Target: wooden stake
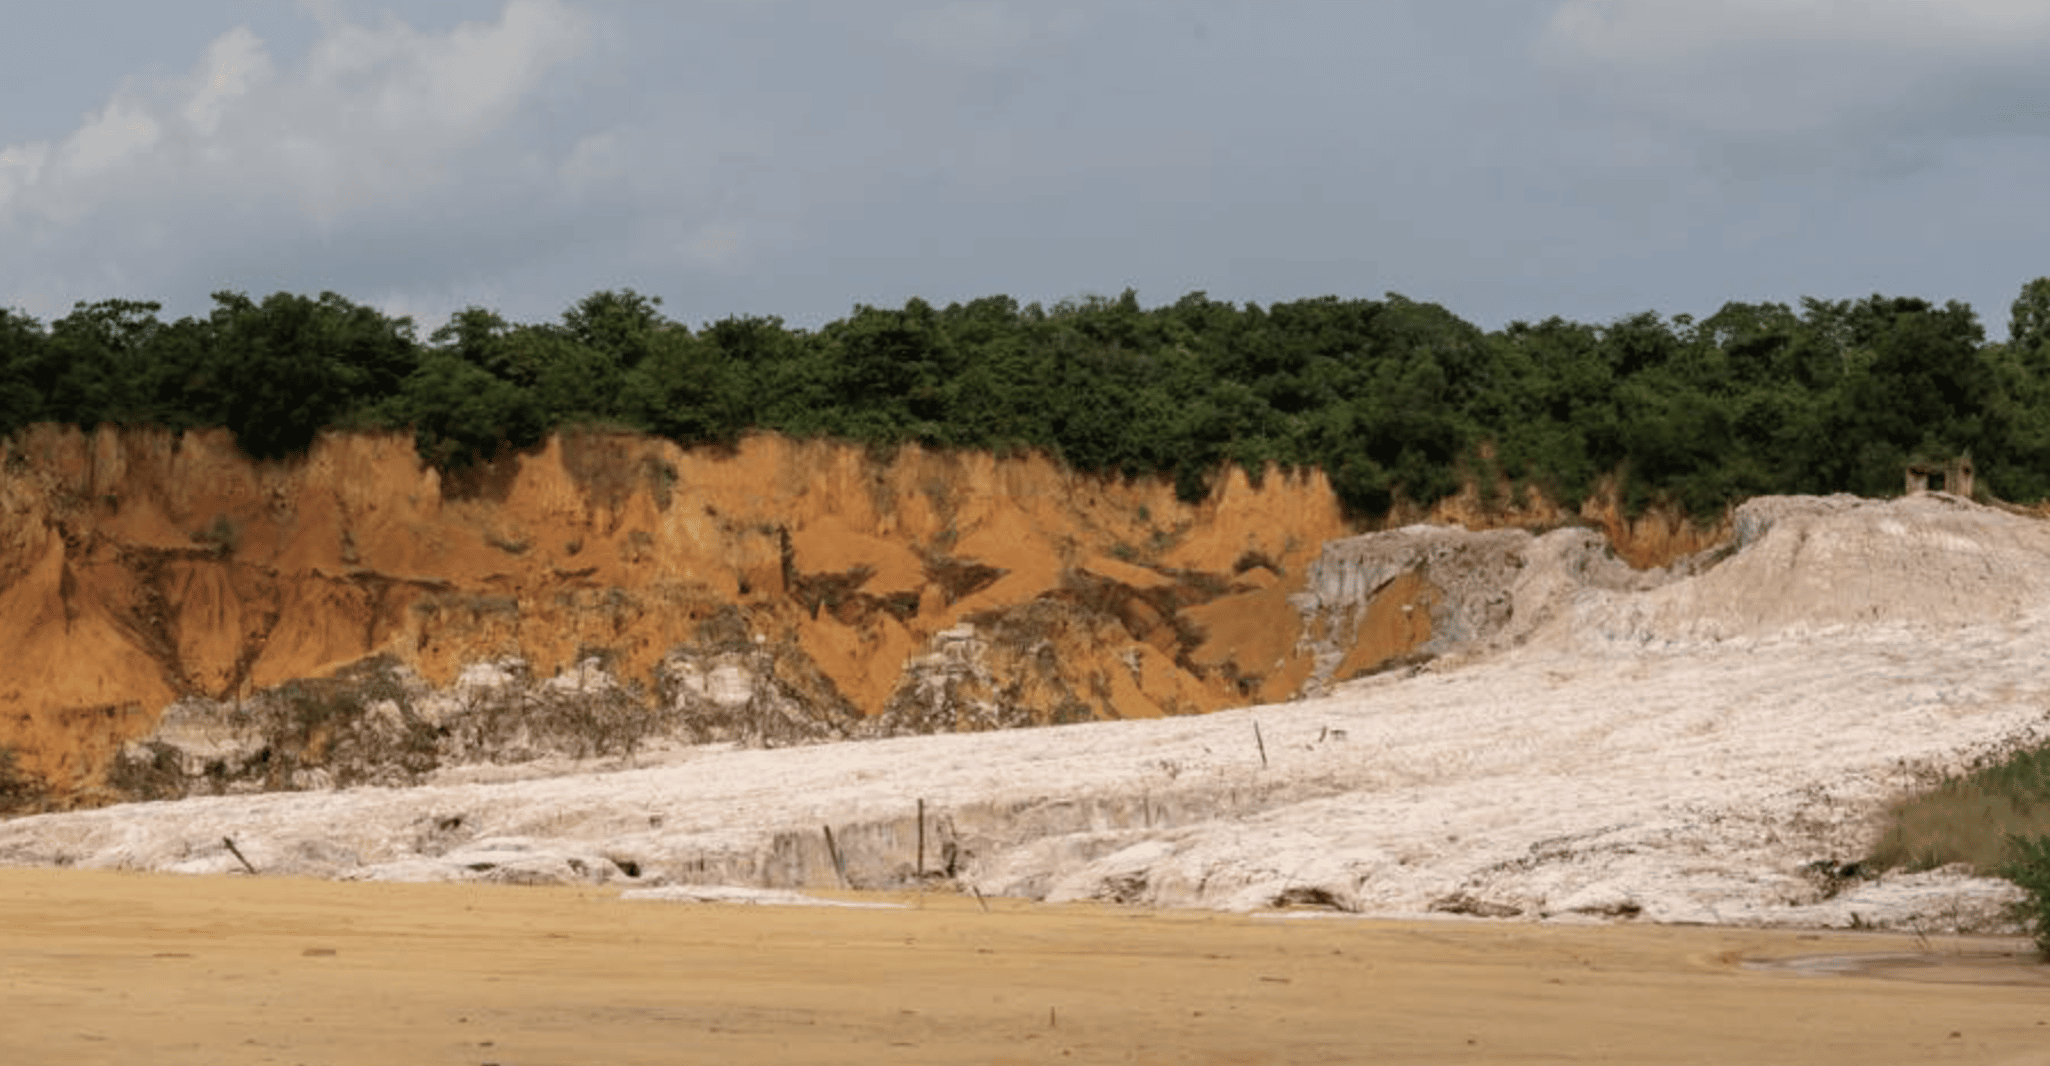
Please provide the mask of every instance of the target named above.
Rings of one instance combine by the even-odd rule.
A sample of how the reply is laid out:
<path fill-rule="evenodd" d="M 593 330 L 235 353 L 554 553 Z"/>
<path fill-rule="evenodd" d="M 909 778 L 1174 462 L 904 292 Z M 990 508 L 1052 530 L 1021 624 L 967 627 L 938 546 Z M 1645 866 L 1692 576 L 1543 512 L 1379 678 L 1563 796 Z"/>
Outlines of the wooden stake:
<path fill-rule="evenodd" d="M 1255 720 L 1253 727 L 1263 769 L 1268 767 L 1268 758 L 1264 743 L 1258 723 Z"/>
<path fill-rule="evenodd" d="M 926 833 L 925 800 L 921 797 L 917 802 L 917 853 L 916 876 L 921 882 L 925 874 L 924 861 L 925 855 Z"/>
<path fill-rule="evenodd" d="M 828 849 L 829 855 L 840 881 L 842 888 L 851 888 L 842 858 L 837 848 L 830 826 L 822 826 L 825 842 Z"/>
<path fill-rule="evenodd" d="M 971 891 L 974 895 L 983 911 L 987 913 L 989 908 L 983 895 L 980 891 L 978 886 L 971 884 Z"/>
<path fill-rule="evenodd" d="M 243 866 L 251 876 L 257 876 L 257 870 L 242 853 L 232 839 L 224 836 L 223 842 L 227 848 Z"/>

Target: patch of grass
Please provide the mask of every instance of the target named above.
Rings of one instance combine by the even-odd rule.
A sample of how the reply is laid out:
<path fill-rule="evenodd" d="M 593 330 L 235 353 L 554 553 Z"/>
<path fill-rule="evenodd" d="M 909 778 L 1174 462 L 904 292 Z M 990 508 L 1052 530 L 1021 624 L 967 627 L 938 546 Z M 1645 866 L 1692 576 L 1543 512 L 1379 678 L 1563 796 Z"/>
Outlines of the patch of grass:
<path fill-rule="evenodd" d="M 2012 838 L 2050 836 L 2050 745 L 2020 748 L 1987 758 L 1963 773 L 1947 777 L 1928 789 L 1897 799 L 1885 812 L 1885 830 L 1866 861 L 1878 868 L 1917 871 L 1963 862 L 1982 874 L 1996 875 L 2009 860 Z"/>
<path fill-rule="evenodd" d="M 2017 748 L 1982 760 L 1964 773 L 1945 778 L 1932 787 L 1896 800 L 1886 812 L 1887 828 L 1866 863 L 1874 869 L 1926 870 L 1954 863 L 1967 863 L 1976 873 L 2008 879 L 2021 889 L 2025 897 L 2014 905 L 2012 915 L 2031 931 L 2043 959 L 2050 960 L 2050 743 Z"/>

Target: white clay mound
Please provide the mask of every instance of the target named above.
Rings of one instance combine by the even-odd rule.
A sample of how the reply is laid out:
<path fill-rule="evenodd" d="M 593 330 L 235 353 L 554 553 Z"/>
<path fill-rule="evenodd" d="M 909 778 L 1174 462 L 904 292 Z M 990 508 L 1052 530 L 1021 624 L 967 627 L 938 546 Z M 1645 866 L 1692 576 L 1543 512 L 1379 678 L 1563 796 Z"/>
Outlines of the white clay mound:
<path fill-rule="evenodd" d="M 2019 621 L 2050 606 L 2050 524 L 2018 517 L 1945 495 L 1921 495 L 1888 502 L 1848 497 L 1772 497 L 1749 502 L 1738 510 L 1736 554 L 1704 573 L 1625 600 L 1611 600 L 1585 610 L 1565 635 L 1647 643 L 1789 639 L 1838 629 L 1942 631 Z"/>

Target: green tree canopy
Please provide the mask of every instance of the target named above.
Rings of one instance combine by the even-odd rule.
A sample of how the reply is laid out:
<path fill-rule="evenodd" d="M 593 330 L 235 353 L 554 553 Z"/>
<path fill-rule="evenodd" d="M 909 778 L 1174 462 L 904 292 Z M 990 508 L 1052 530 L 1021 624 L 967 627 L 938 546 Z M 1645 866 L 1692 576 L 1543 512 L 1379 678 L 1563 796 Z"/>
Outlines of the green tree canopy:
<path fill-rule="evenodd" d="M 428 461 L 451 469 L 535 444 L 552 428 L 585 422 L 635 427 L 688 444 L 732 442 L 751 429 L 872 443 L 1041 449 L 1082 470 L 1117 476 L 1166 475 L 1191 499 L 1208 491 L 1220 465 L 1321 467 L 1354 513 L 1379 514 L 1401 499 L 1426 504 L 1474 478 L 1490 491 L 1499 476 L 1575 505 L 1605 476 L 1621 473 L 1633 507 L 1664 499 L 1705 514 L 1756 492 L 1898 491 L 1900 463 L 1972 451 L 1985 485 L 2022 500 L 2050 495 L 2050 277 L 2023 285 L 2006 342 L 1989 345 L 1971 308 L 1910 297 L 1725 304 L 1703 319 L 1645 312 L 1598 324 L 1551 318 L 1485 332 L 1438 305 L 1395 295 L 1236 305 L 1196 292 L 1149 310 L 1132 290 L 1038 305 L 998 295 L 937 307 L 915 298 L 896 309 L 863 305 L 813 332 L 768 317 L 734 316 L 692 330 L 661 315 L 661 299 L 623 288 L 578 299 L 555 322 L 515 323 L 484 307 L 464 307 L 420 344 L 411 323 L 335 296 L 217 294 L 210 314 L 163 323 L 157 303 L 121 300 L 82 303 L 47 328 L 22 313 L 0 310 L 0 428 L 42 421 L 229 427 L 252 456 L 289 457 L 327 425 L 410 428 Z"/>

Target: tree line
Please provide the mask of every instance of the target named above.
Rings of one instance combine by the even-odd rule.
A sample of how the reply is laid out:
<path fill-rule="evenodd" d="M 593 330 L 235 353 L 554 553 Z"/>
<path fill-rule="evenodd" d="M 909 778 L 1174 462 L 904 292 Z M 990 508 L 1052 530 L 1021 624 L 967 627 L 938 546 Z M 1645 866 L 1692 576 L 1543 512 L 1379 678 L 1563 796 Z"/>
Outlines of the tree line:
<path fill-rule="evenodd" d="M 1554 318 L 1485 332 L 1439 306 L 1398 296 L 1235 305 L 1197 293 L 1148 309 L 1130 292 L 1040 306 L 998 295 L 938 308 L 917 298 L 896 309 L 862 306 L 814 331 L 741 315 L 691 328 L 663 316 L 660 299 L 628 290 L 594 292 L 550 322 L 520 324 L 471 306 L 421 341 L 412 322 L 336 296 L 215 294 L 210 313 L 163 322 L 157 302 L 83 302 L 52 323 L 0 308 L 0 434 L 37 422 L 229 428 L 248 455 L 269 461 L 302 453 L 322 428 L 410 429 L 426 461 L 452 471 L 536 444 L 556 427 L 608 424 L 658 434 L 685 445 L 730 444 L 751 429 L 893 446 L 1046 451 L 1082 472 L 1171 476 L 1186 498 L 1201 495 L 1224 464 L 1322 468 L 1354 515 L 1383 514 L 1399 499 L 1428 505 L 1468 480 L 1535 487 L 1574 506 L 1607 474 L 1621 471 L 1632 508 L 1666 500 L 1700 517 L 1759 493 L 1897 492 L 1904 463 L 1973 453 L 1985 488 L 2012 501 L 2050 497 L 2050 277 L 2023 286 L 2007 340 L 1991 342 L 1971 307 L 1902 297 L 1726 305 L 1705 319 L 1644 313 L 1597 325 Z"/>

